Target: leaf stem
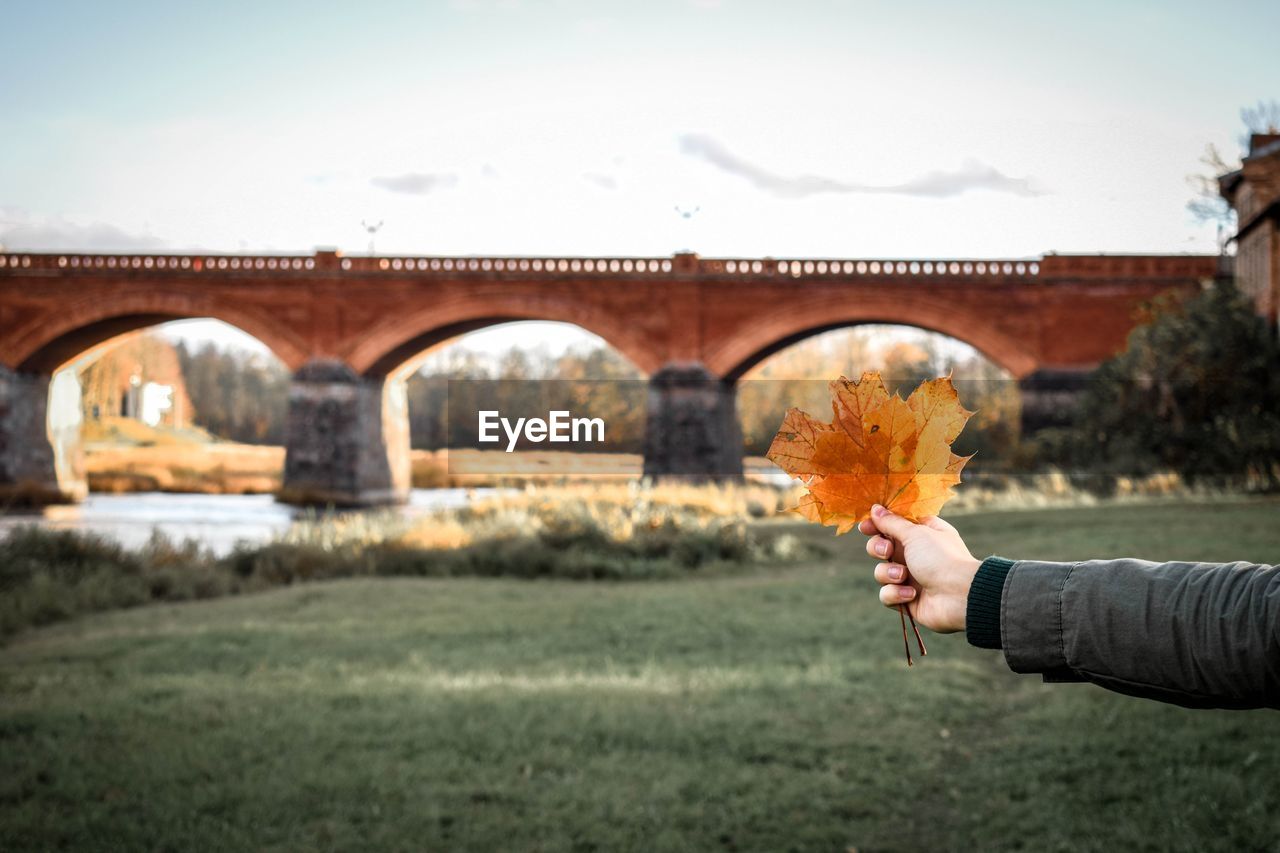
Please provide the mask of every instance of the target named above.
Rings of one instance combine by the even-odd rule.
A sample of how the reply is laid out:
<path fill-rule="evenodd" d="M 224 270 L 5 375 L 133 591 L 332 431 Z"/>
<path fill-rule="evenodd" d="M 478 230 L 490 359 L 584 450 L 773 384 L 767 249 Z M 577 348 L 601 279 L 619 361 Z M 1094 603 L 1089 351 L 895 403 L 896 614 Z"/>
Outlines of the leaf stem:
<path fill-rule="evenodd" d="M 910 620 L 911 626 L 916 638 L 921 656 L 927 656 L 928 652 L 910 609 L 908 605 L 904 604 L 902 606 L 906 613 L 908 619 Z"/>
<path fill-rule="evenodd" d="M 902 635 L 908 668 L 913 665 L 913 660 L 909 645 L 906 624 L 906 617 L 907 609 L 904 604 L 899 604 L 898 606 L 902 628 Z M 914 628 L 914 620 L 912 622 Z"/>

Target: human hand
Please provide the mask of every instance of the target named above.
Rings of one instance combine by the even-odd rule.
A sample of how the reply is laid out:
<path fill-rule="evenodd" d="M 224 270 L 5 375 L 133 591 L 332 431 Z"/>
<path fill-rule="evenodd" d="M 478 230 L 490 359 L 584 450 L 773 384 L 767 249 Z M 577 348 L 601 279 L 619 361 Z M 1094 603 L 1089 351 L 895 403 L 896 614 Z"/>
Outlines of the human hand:
<path fill-rule="evenodd" d="M 868 537 L 867 553 L 882 560 L 874 569 L 875 578 L 882 586 L 879 598 L 888 608 L 906 604 L 916 621 L 939 633 L 964 631 L 968 592 L 981 562 L 972 556 L 956 529 L 941 518 L 929 517 L 916 524 L 877 505 L 872 508 L 871 518 L 860 523 L 859 530 Z"/>

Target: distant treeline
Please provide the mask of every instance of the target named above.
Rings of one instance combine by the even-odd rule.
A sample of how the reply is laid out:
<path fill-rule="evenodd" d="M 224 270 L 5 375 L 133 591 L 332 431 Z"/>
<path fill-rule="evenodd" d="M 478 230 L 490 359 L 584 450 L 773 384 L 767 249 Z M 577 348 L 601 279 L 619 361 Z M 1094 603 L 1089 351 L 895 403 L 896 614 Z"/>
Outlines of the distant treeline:
<path fill-rule="evenodd" d="M 290 377 L 288 369 L 277 359 L 239 350 L 223 349 L 209 342 L 196 348 L 179 341 L 176 348 L 188 394 L 194 408 L 194 422 L 218 437 L 243 443 L 279 445 L 285 442 L 287 406 Z"/>
<path fill-rule="evenodd" d="M 1016 382 L 999 367 L 967 347 L 949 345 L 937 334 L 891 327 L 865 326 L 831 333 L 804 341 L 768 359 L 739 381 L 738 408 L 747 453 L 764 454 L 788 409 L 795 406 L 827 421 L 831 416 L 830 379 L 842 375 L 856 380 L 867 370 L 879 371 L 889 388 L 906 396 L 921 382 L 952 373 L 965 408 L 977 411 L 954 446 L 957 454 L 979 453 L 974 462 L 978 467 L 1006 467 L 1013 462 L 1019 440 L 1020 398 Z"/>
<path fill-rule="evenodd" d="M 606 444 L 560 445 L 554 449 L 587 451 L 638 452 L 643 448 L 645 390 L 642 376 L 629 362 L 607 347 L 576 349 L 554 356 L 542 351 L 511 349 L 494 359 L 461 347 L 442 352 L 406 382 L 412 447 L 423 449 L 486 447 L 477 441 L 478 410 L 496 410 L 509 417 L 545 417 L 549 411 L 564 410 L 579 416 L 601 418 L 607 423 Z"/>
<path fill-rule="evenodd" d="M 827 379 L 875 369 L 904 394 L 922 380 L 953 372 L 964 406 L 978 411 L 955 444 L 957 453 L 979 453 L 973 467 L 1033 469 L 1053 465 L 1072 471 L 1128 476 L 1171 470 L 1191 479 L 1209 477 L 1244 478 L 1260 488 L 1280 488 L 1280 343 L 1275 332 L 1230 282 L 1186 298 L 1162 297 L 1147 307 L 1147 321 L 1132 332 L 1127 349 L 1097 369 L 1065 425 L 1019 437 L 1020 400 L 1016 382 L 988 360 L 939 336 L 900 328 L 865 326 L 813 337 L 768 359 L 739 382 L 738 409 L 747 453 L 763 454 L 788 408 L 798 407 L 824 418 L 831 412 Z M 417 449 L 475 446 L 476 410 L 482 406 L 518 416 L 541 416 L 555 408 L 606 420 L 609 443 L 580 449 L 636 452 L 644 445 L 645 401 L 643 377 L 632 365 L 607 346 L 583 347 L 559 354 L 513 348 L 495 357 L 462 345 L 435 352 L 406 383 L 412 443 Z M 149 334 L 133 338 L 80 370 L 86 419 L 122 416 L 129 387 L 148 382 L 174 385 L 174 407 L 165 424 L 180 428 L 195 424 L 222 438 L 249 443 L 284 443 L 289 371 L 276 359 L 207 344 L 197 348 Z"/>
<path fill-rule="evenodd" d="M 485 408 L 516 416 L 543 416 L 551 410 L 566 410 L 581 416 L 602 418 L 608 426 L 606 445 L 559 446 L 563 449 L 639 452 L 644 445 L 646 389 L 641 372 L 608 346 L 582 346 L 562 353 L 514 348 L 495 356 L 460 346 L 440 350 L 408 379 L 406 390 L 413 448 L 477 447 L 477 409 Z M 1017 441 L 1018 390 L 1001 370 L 964 348 L 940 346 L 935 335 L 863 326 L 811 339 L 774 356 L 740 382 L 738 407 L 747 453 L 765 452 L 787 408 L 797 406 L 822 417 L 831 409 L 827 379 L 842 374 L 857 377 L 865 370 L 878 370 L 905 394 L 920 381 L 954 371 L 966 405 L 979 412 L 965 432 L 957 449 L 965 453 L 978 451 L 987 463 L 1009 458 Z M 223 439 L 255 444 L 284 444 L 290 373 L 274 358 L 208 343 L 198 347 L 149 334 L 108 353 L 81 373 L 95 378 L 95 387 L 116 388 L 130 371 L 144 370 L 142 363 L 173 365 L 172 370 L 148 370 L 146 378 L 178 385 L 186 420 Z M 113 392 L 96 392 L 118 408 Z"/>
<path fill-rule="evenodd" d="M 191 401 L 185 390 L 184 370 L 178 353 L 168 339 L 158 335 L 139 335 L 127 339 L 79 370 L 83 415 L 86 422 L 103 420 L 128 415 L 130 391 L 148 382 L 172 387 L 171 408 L 163 414 L 163 425 L 180 429 L 191 424 L 194 413 Z"/>

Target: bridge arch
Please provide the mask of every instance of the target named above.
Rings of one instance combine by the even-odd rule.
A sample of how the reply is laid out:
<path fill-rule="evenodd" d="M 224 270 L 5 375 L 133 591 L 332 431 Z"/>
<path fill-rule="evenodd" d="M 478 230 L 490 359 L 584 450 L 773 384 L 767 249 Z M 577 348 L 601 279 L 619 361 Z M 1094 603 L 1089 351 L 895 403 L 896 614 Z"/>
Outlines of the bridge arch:
<path fill-rule="evenodd" d="M 106 292 L 90 289 L 59 303 L 0 338 L 0 395 L 10 403 L 0 419 L 0 496 L 12 492 L 18 499 L 38 502 L 82 499 L 88 492 L 83 453 L 80 445 L 82 401 L 78 361 L 99 355 L 129 333 L 174 320 L 204 318 L 220 320 L 255 337 L 292 370 L 306 362 L 307 348 L 300 338 L 280 326 L 276 319 L 231 300 L 211 298 L 202 292 L 141 291 Z"/>
<path fill-rule="evenodd" d="M 196 291 L 148 291 L 132 293 L 86 296 L 68 303 L 53 317 L 42 317 L 15 332 L 1 345 L 0 358 L 22 372 L 48 374 L 54 372 L 82 354 L 125 333 L 177 319 L 208 318 L 223 321 L 257 338 L 291 370 L 295 370 L 308 360 L 308 348 L 303 340 L 265 312 L 223 299 L 211 298 Z"/>
<path fill-rule="evenodd" d="M 517 293 L 468 294 L 447 298 L 406 314 L 386 318 L 373 327 L 344 357 L 356 372 L 373 379 L 387 378 L 421 352 L 458 335 L 503 323 L 532 320 L 570 323 L 598 336 L 645 374 L 651 374 L 662 365 L 663 359 L 653 343 L 623 318 L 586 302 L 561 295 Z"/>
<path fill-rule="evenodd" d="M 813 335 L 839 328 L 874 323 L 911 326 L 944 334 L 970 345 L 1016 378 L 1022 378 L 1035 370 L 1038 364 L 1033 341 L 1011 334 L 980 313 L 958 309 L 955 304 L 938 299 L 898 293 L 892 295 L 822 296 L 789 300 L 776 311 L 740 326 L 722 340 L 707 346 L 706 365 L 710 371 L 734 383 L 749 370 L 769 356 Z"/>

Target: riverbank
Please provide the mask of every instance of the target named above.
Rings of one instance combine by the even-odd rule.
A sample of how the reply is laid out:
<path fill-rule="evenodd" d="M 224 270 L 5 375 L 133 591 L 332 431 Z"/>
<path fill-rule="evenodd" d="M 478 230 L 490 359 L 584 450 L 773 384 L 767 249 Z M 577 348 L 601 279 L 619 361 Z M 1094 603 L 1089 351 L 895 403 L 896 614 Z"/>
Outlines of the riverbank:
<path fill-rule="evenodd" d="M 127 445 L 96 442 L 85 444 L 86 470 L 90 492 L 110 494 L 157 492 L 212 494 L 273 494 L 280 489 L 284 462 L 284 448 L 223 442 L 145 444 Z M 412 450 L 411 457 L 413 488 L 468 488 L 521 485 L 533 482 L 567 482 L 571 481 L 620 482 L 640 479 L 644 462 L 640 454 L 593 454 L 550 451 L 519 451 L 513 452 L 470 450 Z M 759 477 L 772 476 L 777 470 L 763 457 L 748 457 L 743 461 L 748 473 Z"/>
<path fill-rule="evenodd" d="M 133 446 L 90 444 L 85 446 L 86 475 L 91 492 L 110 494 L 146 492 L 175 492 L 205 494 L 272 494 L 280 488 L 285 453 L 282 447 L 213 442 L 204 444 Z"/>
<path fill-rule="evenodd" d="M 316 513 L 272 505 L 285 523 L 258 541 L 239 541 L 222 553 L 204 543 L 199 527 L 170 536 L 152 534 L 132 545 L 92 532 L 0 518 L 0 587 L 0 636 L 100 610 L 168 601 L 210 598 L 257 592 L 275 586 L 345 577 L 466 575 L 625 580 L 740 571 L 759 562 L 791 563 L 810 554 L 785 528 L 802 526 L 752 523 L 779 515 L 781 493 L 768 487 L 659 485 L 646 488 L 634 483 L 566 486 L 492 492 L 429 490 L 433 499 L 448 493 L 460 499 L 451 506 L 436 502 L 427 512 L 413 513 L 414 506 L 345 513 Z M 195 496 L 211 500 L 246 500 L 255 496 Z M 170 510 L 162 505 L 150 507 L 162 520 Z"/>

